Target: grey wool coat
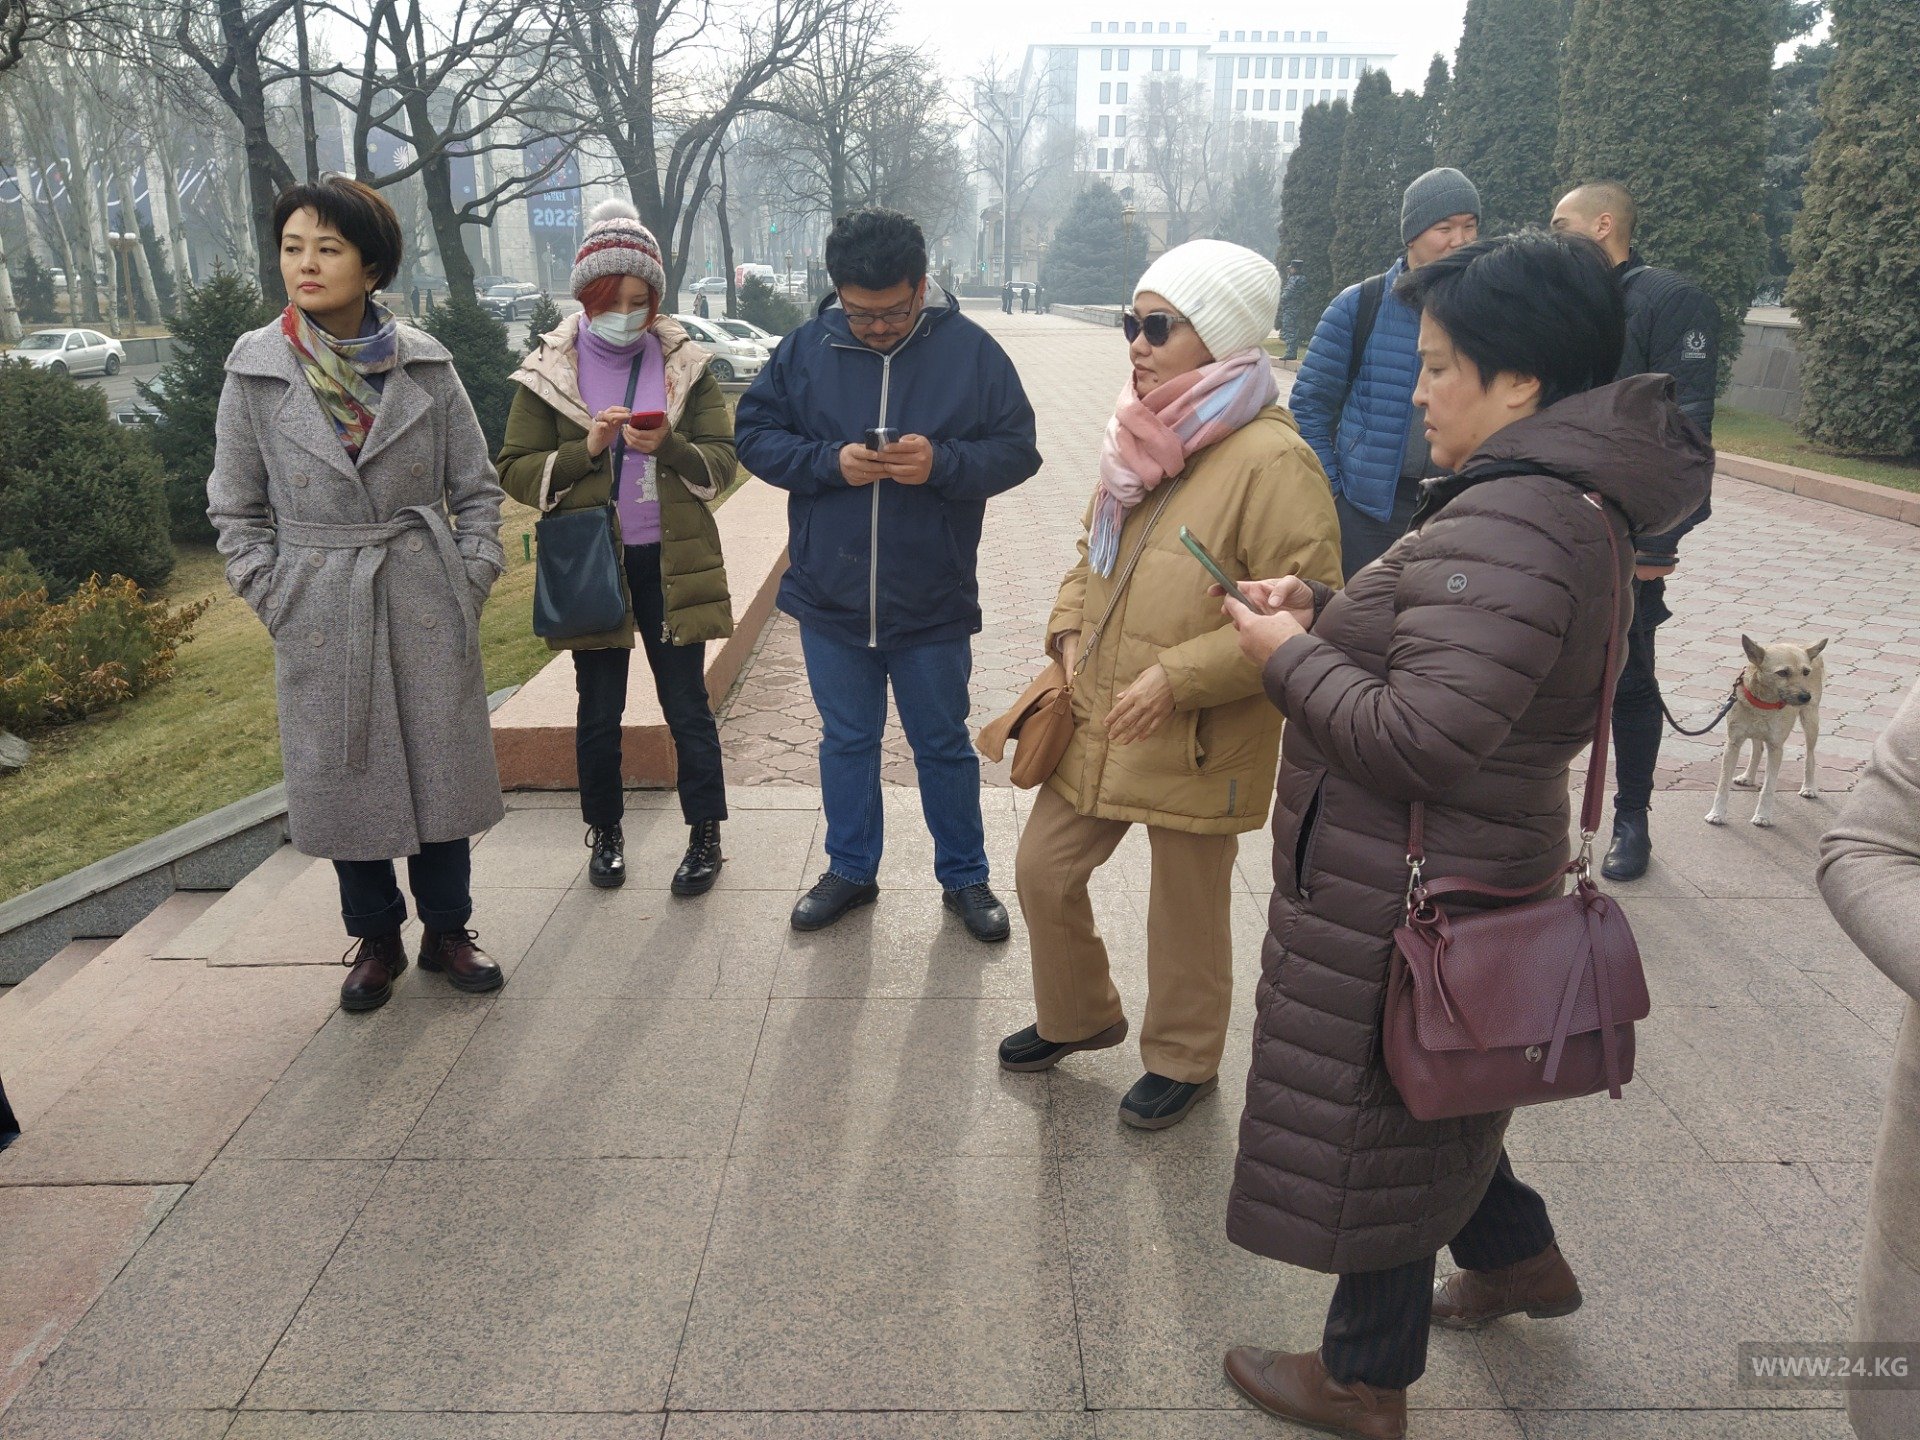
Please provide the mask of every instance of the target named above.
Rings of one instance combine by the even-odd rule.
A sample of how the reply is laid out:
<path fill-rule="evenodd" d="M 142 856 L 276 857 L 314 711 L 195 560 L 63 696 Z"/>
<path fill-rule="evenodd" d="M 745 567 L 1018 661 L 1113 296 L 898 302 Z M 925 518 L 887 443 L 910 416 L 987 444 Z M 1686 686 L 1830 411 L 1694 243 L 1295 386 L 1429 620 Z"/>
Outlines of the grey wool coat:
<path fill-rule="evenodd" d="M 1920 933 L 1920 686 L 1915 687 L 1876 744 L 1873 759 L 1821 850 L 1818 885 L 1833 914 L 1868 959 L 1907 995 L 1872 1175 L 1855 1329 L 1856 1341 L 1910 1343 L 1920 1336 L 1920 948 L 1913 937 Z M 1862 1389 L 1848 1391 L 1848 1414 L 1859 1440 L 1911 1440 L 1920 1434 L 1920 1390 Z"/>
<path fill-rule="evenodd" d="M 336 434 L 276 321 L 239 339 L 227 361 L 207 498 L 229 584 L 272 634 L 291 841 L 304 854 L 340 860 L 390 859 L 416 852 L 422 844 L 468 837 L 495 824 L 503 813 L 478 642 L 480 607 L 505 564 L 498 538 L 501 492 L 478 421 L 444 347 L 417 329 L 400 326 L 398 358 L 356 466 Z"/>

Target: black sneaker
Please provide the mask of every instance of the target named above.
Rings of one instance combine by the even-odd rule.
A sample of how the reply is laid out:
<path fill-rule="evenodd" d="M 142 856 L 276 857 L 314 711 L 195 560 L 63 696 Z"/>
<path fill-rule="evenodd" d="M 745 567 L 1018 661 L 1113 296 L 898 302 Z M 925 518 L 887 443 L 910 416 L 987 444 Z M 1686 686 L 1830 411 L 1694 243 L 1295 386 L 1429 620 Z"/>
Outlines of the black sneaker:
<path fill-rule="evenodd" d="M 1132 1127 L 1153 1130 L 1167 1128 L 1182 1121 L 1197 1102 L 1217 1089 L 1217 1077 L 1198 1083 L 1179 1082 L 1147 1071 L 1121 1101 L 1119 1111 L 1121 1120 Z"/>
<path fill-rule="evenodd" d="M 1648 811 L 1619 811 L 1615 816 L 1612 842 L 1603 862 L 1601 873 L 1606 880 L 1618 882 L 1629 881 L 1642 877 L 1648 868 L 1651 849 Z"/>
<path fill-rule="evenodd" d="M 1081 1051 L 1111 1048 L 1123 1042 L 1128 1032 L 1128 1021 L 1123 1017 L 1115 1024 L 1087 1039 L 1075 1042 L 1051 1042 L 1040 1037 L 1035 1024 L 1004 1038 L 999 1047 L 999 1063 L 1003 1069 L 1019 1072 L 1030 1072 L 1050 1069 L 1068 1054 Z"/>
<path fill-rule="evenodd" d="M 696 896 L 704 894 L 714 887 L 724 861 L 720 839 L 720 821 L 708 820 L 692 826 L 688 848 L 671 881 L 671 892 L 677 896 Z"/>
<path fill-rule="evenodd" d="M 590 883 L 597 888 L 608 889 L 622 886 L 626 877 L 624 861 L 624 840 L 622 828 L 618 823 L 611 826 L 589 826 L 586 842 L 592 852 L 588 868 Z"/>
<path fill-rule="evenodd" d="M 962 887 L 943 891 L 943 906 L 958 915 L 975 939 L 988 943 L 1004 942 L 1010 937 L 1010 920 L 1008 910 L 985 881 Z"/>
<path fill-rule="evenodd" d="M 877 898 L 879 891 L 877 884 L 858 884 L 829 870 L 822 874 L 808 893 L 795 904 L 790 919 L 791 928 L 797 931 L 815 931 L 834 924 L 850 910 L 873 903 Z"/>

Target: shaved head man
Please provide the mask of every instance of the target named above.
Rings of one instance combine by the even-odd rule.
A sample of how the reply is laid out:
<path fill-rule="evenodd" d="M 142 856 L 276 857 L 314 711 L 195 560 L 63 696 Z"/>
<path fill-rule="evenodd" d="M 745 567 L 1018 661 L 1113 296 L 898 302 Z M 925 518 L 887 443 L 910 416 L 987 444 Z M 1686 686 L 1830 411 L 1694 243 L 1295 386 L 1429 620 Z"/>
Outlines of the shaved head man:
<path fill-rule="evenodd" d="M 1638 209 L 1626 188 L 1614 181 L 1597 181 L 1577 187 L 1561 199 L 1552 216 L 1550 228 L 1556 232 L 1579 234 L 1598 242 L 1617 266 L 1626 261 L 1630 253 Z"/>

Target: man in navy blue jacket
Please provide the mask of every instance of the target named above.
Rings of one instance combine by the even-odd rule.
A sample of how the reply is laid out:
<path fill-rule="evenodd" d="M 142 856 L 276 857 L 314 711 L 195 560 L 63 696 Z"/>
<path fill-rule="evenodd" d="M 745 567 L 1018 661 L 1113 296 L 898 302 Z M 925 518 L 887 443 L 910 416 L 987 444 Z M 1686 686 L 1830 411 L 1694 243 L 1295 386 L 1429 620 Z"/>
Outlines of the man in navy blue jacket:
<path fill-rule="evenodd" d="M 986 502 L 1039 470 L 1034 414 L 1010 359 L 941 286 L 929 285 L 923 233 L 909 217 L 877 208 L 841 217 L 829 235 L 824 258 L 836 288 L 813 318 L 784 339 L 738 406 L 735 437 L 740 460 L 754 475 L 789 492 L 789 568 L 780 586 L 778 606 L 799 621 L 810 684 L 822 724 L 820 763 L 830 868 L 792 911 L 794 929 L 817 930 L 875 899 L 883 839 L 880 768 L 889 683 L 913 755 L 945 903 L 981 941 L 1006 940 L 1009 915 L 988 884 L 978 764 L 968 729 L 971 635 L 982 628 L 975 566 Z"/>

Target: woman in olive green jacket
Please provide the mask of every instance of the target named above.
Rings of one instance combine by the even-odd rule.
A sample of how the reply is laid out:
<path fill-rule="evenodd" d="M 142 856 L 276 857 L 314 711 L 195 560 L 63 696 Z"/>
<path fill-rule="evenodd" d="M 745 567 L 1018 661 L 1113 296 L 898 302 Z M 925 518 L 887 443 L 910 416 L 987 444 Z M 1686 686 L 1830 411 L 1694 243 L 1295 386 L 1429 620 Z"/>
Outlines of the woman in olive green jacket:
<path fill-rule="evenodd" d="M 629 656 L 638 634 L 676 750 L 680 805 L 691 832 L 688 849 L 672 880 L 674 894 L 698 895 L 712 888 L 721 866 L 720 825 L 727 815 L 722 756 L 705 680 L 704 642 L 731 634 L 731 605 L 712 505 L 736 472 L 731 418 L 702 351 L 676 322 L 657 313 L 666 281 L 657 244 L 628 205 L 610 202 L 597 208 L 572 274 L 570 287 L 585 308 L 544 338 L 515 374 L 517 389 L 497 465 L 502 485 L 513 497 L 544 512 L 602 506 L 613 496 L 623 547 L 628 613 L 617 630 L 548 643 L 573 652 L 578 699 L 576 754 L 592 884 L 612 889 L 625 881 L 620 721 L 626 704 Z"/>

